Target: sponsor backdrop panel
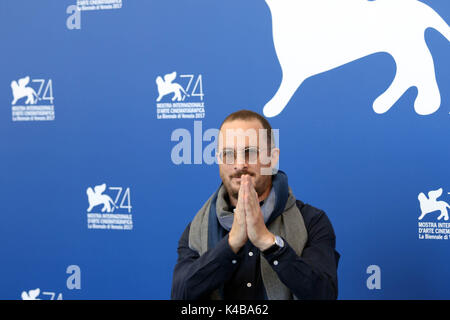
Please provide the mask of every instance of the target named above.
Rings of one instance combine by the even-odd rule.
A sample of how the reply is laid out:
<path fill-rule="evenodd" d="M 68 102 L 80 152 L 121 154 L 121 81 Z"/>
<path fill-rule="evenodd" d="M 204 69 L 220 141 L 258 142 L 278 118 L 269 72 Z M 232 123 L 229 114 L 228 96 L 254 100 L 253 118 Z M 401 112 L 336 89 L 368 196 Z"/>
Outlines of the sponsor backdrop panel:
<path fill-rule="evenodd" d="M 450 27 L 450 2 L 438 0 L 261 1 L 154 0 L 150 1 L 105 0 L 51 1 L 9 0 L 0 2 L 0 39 L 3 45 L 0 62 L 0 197 L 3 207 L 0 228 L 0 299 L 169 299 L 178 238 L 195 214 L 220 183 L 214 152 L 218 126 L 228 113 L 245 108 L 264 114 L 278 132 L 277 138 L 281 153 L 279 168 L 288 174 L 290 186 L 299 199 L 324 210 L 333 224 L 341 257 L 339 271 L 339 299 L 449 299 L 450 229 L 450 183 L 448 141 L 450 130 Z"/>

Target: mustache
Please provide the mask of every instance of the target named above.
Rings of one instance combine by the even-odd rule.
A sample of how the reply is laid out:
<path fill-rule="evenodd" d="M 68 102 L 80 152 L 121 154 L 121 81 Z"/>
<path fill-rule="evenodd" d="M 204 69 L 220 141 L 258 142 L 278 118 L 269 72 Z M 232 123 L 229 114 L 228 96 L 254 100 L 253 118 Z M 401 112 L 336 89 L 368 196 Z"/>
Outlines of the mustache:
<path fill-rule="evenodd" d="M 241 178 L 242 175 L 245 175 L 254 176 L 254 174 L 248 171 L 240 171 L 236 173 L 232 175 L 231 174 L 231 178 Z"/>

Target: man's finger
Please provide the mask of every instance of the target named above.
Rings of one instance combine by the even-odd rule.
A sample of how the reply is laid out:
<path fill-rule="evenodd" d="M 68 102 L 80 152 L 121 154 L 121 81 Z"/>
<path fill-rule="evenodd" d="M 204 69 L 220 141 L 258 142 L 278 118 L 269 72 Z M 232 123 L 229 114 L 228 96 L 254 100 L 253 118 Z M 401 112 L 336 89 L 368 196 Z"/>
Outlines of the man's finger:
<path fill-rule="evenodd" d="M 245 187 L 245 180 L 242 175 L 241 177 L 240 188 L 241 196 L 240 194 L 242 203 L 244 206 L 245 200 L 245 196 L 246 192 Z"/>
<path fill-rule="evenodd" d="M 254 209 L 255 207 L 255 203 L 259 202 L 257 200 L 258 198 L 255 190 L 251 181 L 250 177 L 249 177 L 246 189 L 247 193 L 247 198 L 246 196 L 247 201 L 247 205 L 249 208 L 250 209 Z"/>
<path fill-rule="evenodd" d="M 238 199 L 234 213 L 235 213 L 235 218 L 234 216 L 235 220 L 239 214 L 240 216 L 242 209 L 243 211 L 244 205 L 244 191 L 242 185 L 241 183 L 241 185 L 238 194 Z"/>
<path fill-rule="evenodd" d="M 247 179 L 245 182 L 245 197 L 246 205 L 248 205 L 251 198 L 251 191 L 249 187 L 249 183 Z"/>
<path fill-rule="evenodd" d="M 238 203 L 243 201 L 244 192 L 243 187 L 243 183 L 241 178 L 240 189 L 239 187 L 238 198 Z"/>

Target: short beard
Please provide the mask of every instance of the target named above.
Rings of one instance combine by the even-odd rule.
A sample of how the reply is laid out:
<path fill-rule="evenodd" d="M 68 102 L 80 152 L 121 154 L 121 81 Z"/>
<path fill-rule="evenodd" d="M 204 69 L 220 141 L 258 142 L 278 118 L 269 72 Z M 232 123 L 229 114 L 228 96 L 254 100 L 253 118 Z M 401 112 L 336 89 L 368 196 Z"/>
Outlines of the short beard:
<path fill-rule="evenodd" d="M 234 177 L 240 177 L 240 174 L 237 174 L 230 177 L 229 184 L 223 183 L 227 192 L 229 197 L 235 199 L 237 202 L 239 195 L 239 189 L 235 191 L 235 190 L 232 189 L 231 185 L 231 179 Z M 256 192 L 259 198 L 262 195 L 271 184 L 272 180 L 272 176 L 269 177 L 271 178 L 266 180 L 262 185 L 258 186 L 254 186 Z M 245 173 L 243 174 L 248 174 L 253 177 L 254 175 L 249 173 Z"/>

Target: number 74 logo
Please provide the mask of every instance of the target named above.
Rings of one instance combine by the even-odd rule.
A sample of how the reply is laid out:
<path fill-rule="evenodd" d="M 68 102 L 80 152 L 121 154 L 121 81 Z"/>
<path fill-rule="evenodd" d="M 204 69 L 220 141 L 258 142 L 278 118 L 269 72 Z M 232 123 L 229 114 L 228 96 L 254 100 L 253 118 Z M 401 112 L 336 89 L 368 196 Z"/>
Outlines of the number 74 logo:
<path fill-rule="evenodd" d="M 188 84 L 184 87 L 180 84 L 174 81 L 177 76 L 177 72 L 174 72 L 164 75 L 164 77 L 159 76 L 156 78 L 156 82 L 158 91 L 158 96 L 156 100 L 158 102 L 160 102 L 162 98 L 168 95 L 172 95 L 170 100 L 179 102 L 184 101 L 186 97 L 199 97 L 202 102 L 204 95 L 203 90 L 202 79 L 202 75 L 200 74 L 195 78 L 195 74 L 183 74 L 178 77 L 181 79 L 188 78 Z"/>

